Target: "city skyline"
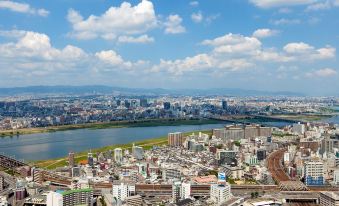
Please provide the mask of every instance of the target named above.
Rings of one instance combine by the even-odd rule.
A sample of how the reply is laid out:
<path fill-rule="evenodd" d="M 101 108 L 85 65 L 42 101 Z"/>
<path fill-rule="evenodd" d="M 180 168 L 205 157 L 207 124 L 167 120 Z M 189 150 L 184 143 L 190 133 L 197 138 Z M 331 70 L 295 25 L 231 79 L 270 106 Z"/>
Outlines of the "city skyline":
<path fill-rule="evenodd" d="M 339 0 L 318 0 L 278 1 L 266 0 L 216 1 L 212 3 L 206 1 L 175 1 L 170 3 L 163 1 L 102 1 L 97 2 L 93 1 L 51 2 L 21 1 L 0 1 L 0 18 L 7 21 L 0 21 L 0 87 L 11 87 L 35 85 L 105 85 L 135 88 L 162 88 L 171 89 L 194 88 L 230 88 L 251 89 L 265 91 L 285 91 L 300 92 L 309 95 L 338 95 L 336 89 L 339 85 L 336 51 L 339 35 L 337 31 Z"/>

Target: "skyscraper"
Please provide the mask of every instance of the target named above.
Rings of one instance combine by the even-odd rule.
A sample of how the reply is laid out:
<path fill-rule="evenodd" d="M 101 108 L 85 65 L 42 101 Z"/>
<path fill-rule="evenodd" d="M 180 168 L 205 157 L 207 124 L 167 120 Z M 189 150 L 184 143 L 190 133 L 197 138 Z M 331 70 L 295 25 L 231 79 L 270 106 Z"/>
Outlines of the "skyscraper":
<path fill-rule="evenodd" d="M 226 100 L 222 100 L 222 108 L 223 110 L 227 110 L 228 105 Z"/>
<path fill-rule="evenodd" d="M 210 196 L 213 201 L 218 205 L 219 205 L 224 202 L 228 200 L 231 196 L 231 185 L 230 187 L 229 183 L 225 183 L 227 184 L 222 184 L 218 185 L 218 184 L 211 185 Z"/>
<path fill-rule="evenodd" d="M 115 148 L 114 151 L 114 161 L 118 163 L 121 163 L 122 161 L 122 155 L 123 157 L 122 153 L 122 149 L 120 148 Z"/>
<path fill-rule="evenodd" d="M 183 145 L 184 139 L 183 134 L 181 132 L 177 132 L 175 133 L 169 133 L 168 136 L 168 142 L 169 146 L 177 147 L 181 147 Z"/>
<path fill-rule="evenodd" d="M 87 157 L 88 163 L 88 165 L 93 166 L 94 166 L 93 154 L 91 152 L 89 153 L 88 154 L 88 159 Z"/>
<path fill-rule="evenodd" d="M 165 102 L 163 103 L 165 111 L 166 110 L 168 110 L 172 107 L 171 106 L 170 102 Z"/>
<path fill-rule="evenodd" d="M 74 157 L 75 159 L 75 154 L 72 152 L 70 152 L 68 156 L 69 166 L 70 167 L 74 167 L 75 166 L 75 162 Z"/>

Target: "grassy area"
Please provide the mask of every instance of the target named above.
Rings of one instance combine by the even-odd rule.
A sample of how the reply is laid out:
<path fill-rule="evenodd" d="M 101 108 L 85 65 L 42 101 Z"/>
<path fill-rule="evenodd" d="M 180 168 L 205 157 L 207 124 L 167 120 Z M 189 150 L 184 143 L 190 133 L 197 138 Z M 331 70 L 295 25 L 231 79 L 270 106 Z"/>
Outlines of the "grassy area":
<path fill-rule="evenodd" d="M 285 115 L 273 115 L 272 117 L 280 118 L 285 119 L 293 120 L 298 121 L 306 121 L 304 122 L 313 121 L 319 121 L 325 119 L 330 118 L 334 115 L 324 114 L 309 114 L 311 115 L 303 114 L 299 115 L 293 114 L 289 115 L 287 114 Z"/>
<path fill-rule="evenodd" d="M 13 130 L 0 130 L 0 137 L 12 136 L 16 136 L 28 134 L 44 133 L 62 131 L 80 129 L 102 129 L 115 128 L 138 127 L 142 127 L 163 126 L 167 126 L 190 125 L 214 124 L 223 122 L 222 121 L 206 119 L 154 119 L 152 120 L 148 120 L 126 121 L 119 121 L 99 123 L 75 124 L 77 125 L 65 125 L 49 127 L 41 128 L 28 128 Z"/>
<path fill-rule="evenodd" d="M 33 165 L 41 168 L 50 169 L 54 169 L 58 167 L 62 167 L 67 165 L 68 163 L 68 157 L 64 157 L 62 158 L 55 159 L 49 160 L 45 160 L 37 161 L 32 163 Z M 168 143 L 167 138 L 167 136 L 163 136 L 161 137 L 155 138 L 134 142 L 135 145 L 142 146 L 145 150 L 149 150 L 150 149 L 154 146 L 158 146 L 165 145 Z M 91 150 L 94 155 L 98 152 L 105 152 L 110 150 L 114 150 L 116 148 L 129 149 L 129 151 L 132 147 L 133 143 L 129 143 L 125 144 L 121 144 L 111 145 Z M 78 162 L 87 159 L 87 155 L 88 151 L 84 151 L 75 154 L 75 161 Z M 208 131 L 192 131 L 196 133 L 201 132 L 202 132 L 209 135 L 213 135 L 211 130 L 206 130 Z M 193 133 L 192 132 L 188 132 L 184 133 L 184 137 L 189 135 Z"/>

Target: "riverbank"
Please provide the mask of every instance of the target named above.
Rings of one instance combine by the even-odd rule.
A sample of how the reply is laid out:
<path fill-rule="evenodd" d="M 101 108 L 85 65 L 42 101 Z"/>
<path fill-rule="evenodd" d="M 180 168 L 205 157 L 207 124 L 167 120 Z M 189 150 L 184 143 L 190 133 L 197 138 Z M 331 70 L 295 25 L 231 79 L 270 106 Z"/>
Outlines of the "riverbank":
<path fill-rule="evenodd" d="M 142 141 L 138 141 L 125 144 L 119 144 L 111 145 L 99 148 L 93 149 L 91 151 L 94 155 L 98 152 L 105 152 L 110 150 L 114 150 L 116 148 L 128 149 L 131 150 L 133 144 L 140 146 L 144 148 L 144 150 L 148 150 L 152 148 L 154 146 L 158 146 L 165 145 L 168 143 L 167 138 L 167 136 L 162 136 L 160 137 L 148 139 Z M 52 159 L 48 160 L 44 160 L 32 162 L 31 164 L 37 167 L 46 169 L 50 170 L 59 167 L 67 166 L 68 164 L 68 157 L 64 157 L 62 158 Z M 87 159 L 87 155 L 89 151 L 84 151 L 75 154 L 75 162 L 79 162 Z M 207 130 L 203 131 L 196 131 L 188 132 L 184 133 L 184 136 L 188 136 L 194 132 L 195 133 L 202 132 L 206 134 L 212 135 L 212 130 Z"/>
<path fill-rule="evenodd" d="M 124 121 L 105 122 L 99 123 L 88 123 L 84 124 L 66 125 L 55 126 L 40 128 L 28 128 L 13 130 L 0 130 L 0 137 L 10 137 L 30 134 L 47 133 L 61 131 L 73 130 L 82 129 L 102 129 L 117 128 L 140 127 L 166 126 L 190 125 L 195 125 L 214 124 L 223 123 L 224 121 L 213 120 L 209 119 L 153 119 L 151 120 Z"/>

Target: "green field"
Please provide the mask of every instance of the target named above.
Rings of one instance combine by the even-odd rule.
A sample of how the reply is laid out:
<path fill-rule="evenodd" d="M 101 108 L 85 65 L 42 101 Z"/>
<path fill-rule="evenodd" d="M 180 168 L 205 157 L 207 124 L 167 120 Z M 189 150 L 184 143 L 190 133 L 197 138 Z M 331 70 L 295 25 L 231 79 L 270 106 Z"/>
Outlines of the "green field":
<path fill-rule="evenodd" d="M 115 148 L 130 149 L 132 148 L 133 143 L 138 146 L 142 146 L 145 150 L 149 150 L 150 149 L 154 146 L 158 146 L 165 145 L 168 143 L 167 138 L 167 136 L 163 136 L 161 137 L 143 140 L 141 141 L 124 144 L 111 145 L 91 150 L 94 155 L 98 152 L 104 152 L 110 150 L 114 150 Z M 32 161 L 32 165 L 42 168 L 49 169 L 54 169 L 58 167 L 62 167 L 67 165 L 68 164 L 68 160 L 67 156 L 62 158 L 48 160 L 44 160 L 33 162 Z M 87 159 L 87 155 L 88 151 L 84 151 L 75 154 L 75 161 L 78 162 Z M 201 132 L 211 135 L 212 131 L 210 130 L 206 130 L 208 131 L 196 131 L 190 132 L 184 133 L 185 137 L 193 133 L 194 132 L 196 133 Z"/>
<path fill-rule="evenodd" d="M 74 125 L 65 125 L 49 127 L 39 128 L 28 128 L 13 130 L 0 130 L 0 137 L 13 136 L 18 136 L 27 134 L 44 133 L 62 131 L 80 129 L 102 129 L 113 128 L 142 127 L 165 126 L 191 125 L 213 124 L 222 123 L 222 121 L 206 119 L 153 119 L 151 120 L 147 120 L 125 121 L 119 121 L 99 123 L 78 124 Z"/>

